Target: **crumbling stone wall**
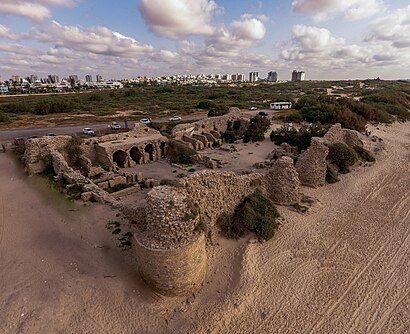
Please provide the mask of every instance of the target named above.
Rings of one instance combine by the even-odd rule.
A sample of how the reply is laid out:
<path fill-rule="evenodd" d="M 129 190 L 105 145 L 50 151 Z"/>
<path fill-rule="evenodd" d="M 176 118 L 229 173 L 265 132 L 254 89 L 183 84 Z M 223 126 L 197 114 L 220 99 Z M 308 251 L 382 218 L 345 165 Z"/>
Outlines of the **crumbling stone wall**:
<path fill-rule="evenodd" d="M 221 214 L 226 213 L 231 214 L 244 198 L 254 192 L 257 187 L 263 187 L 263 175 L 257 173 L 246 175 L 238 175 L 232 172 L 205 171 L 201 171 L 181 180 L 181 186 L 190 198 L 191 198 L 198 204 L 201 217 L 209 226 L 213 226 Z"/>
<path fill-rule="evenodd" d="M 314 187 L 319 187 L 325 185 L 326 181 L 326 171 L 327 169 L 326 160 L 329 150 L 322 139 L 323 138 L 313 137 L 311 142 L 311 146 L 303 153 L 300 156 L 296 163 L 296 169 L 298 173 L 300 181 L 303 185 Z"/>
<path fill-rule="evenodd" d="M 26 142 L 26 149 L 23 158 L 26 168 L 27 174 L 38 174 L 44 172 L 50 163 L 54 166 L 54 170 L 57 174 L 63 170 L 70 168 L 61 152 L 71 138 L 70 136 L 57 136 L 55 137 L 46 137 L 31 139 Z"/>
<path fill-rule="evenodd" d="M 138 271 L 146 283 L 152 287 L 158 292 L 167 296 L 179 296 L 186 295 L 196 290 L 202 283 L 205 278 L 207 269 L 207 260 L 205 246 L 205 234 L 201 234 L 189 244 L 175 249 L 163 249 L 151 248 L 141 243 L 139 239 L 135 239 L 134 245 L 137 258 Z"/>
<path fill-rule="evenodd" d="M 147 215 L 146 224 L 147 230 L 143 237 L 145 238 L 143 243 L 152 248 L 170 249 L 187 244 L 191 241 L 195 233 L 195 228 L 199 221 L 199 211 L 197 206 L 187 194 L 174 187 L 164 186 L 153 188 L 147 195 Z"/>
<path fill-rule="evenodd" d="M 360 138 L 360 134 L 356 131 L 348 129 L 343 129 L 340 123 L 332 125 L 332 126 L 324 136 L 323 139 L 328 145 L 338 143 L 344 143 L 349 146 L 354 147 L 356 146 L 363 147 L 363 142 Z"/>
<path fill-rule="evenodd" d="M 232 121 L 242 117 L 239 109 L 234 107 L 229 109 L 228 114 L 222 116 L 206 118 L 202 120 L 193 123 L 187 124 L 179 124 L 175 126 L 172 132 L 172 137 L 176 139 L 181 139 L 184 135 L 189 137 L 194 134 L 198 134 L 211 133 L 214 137 L 214 132 L 220 133 L 221 132 L 225 132 L 227 128 L 228 121 Z"/>
<path fill-rule="evenodd" d="M 300 185 L 299 176 L 294 166 L 293 159 L 285 156 L 274 162 L 265 179 L 267 196 L 275 203 L 283 205 L 294 204 L 300 202 Z"/>

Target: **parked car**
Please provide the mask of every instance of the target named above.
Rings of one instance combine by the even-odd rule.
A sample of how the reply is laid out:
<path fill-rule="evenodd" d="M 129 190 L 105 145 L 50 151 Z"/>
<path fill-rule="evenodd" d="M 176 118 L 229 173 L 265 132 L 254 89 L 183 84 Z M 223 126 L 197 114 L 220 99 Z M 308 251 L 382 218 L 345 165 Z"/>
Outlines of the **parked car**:
<path fill-rule="evenodd" d="M 253 107 L 249 107 L 249 110 L 253 111 L 259 109 L 257 107 L 251 106 Z"/>
<path fill-rule="evenodd" d="M 19 137 L 17 138 L 15 138 L 14 141 L 14 145 L 21 145 L 25 144 L 25 140 L 26 142 L 25 138 Z"/>
<path fill-rule="evenodd" d="M 46 136 L 56 136 L 56 134 L 54 133 L 50 133 L 46 134 Z"/>
<path fill-rule="evenodd" d="M 28 136 L 27 139 L 28 140 L 29 139 L 33 139 L 40 138 L 36 135 L 30 135 L 32 136 Z"/>
<path fill-rule="evenodd" d="M 110 126 L 110 128 L 114 130 L 118 130 L 122 128 L 121 127 L 119 123 L 117 122 L 112 122 Z"/>
<path fill-rule="evenodd" d="M 88 135 L 93 135 L 95 134 L 93 130 L 90 128 L 85 128 L 82 130 L 83 134 Z"/>
<path fill-rule="evenodd" d="M 177 121 L 182 120 L 182 117 L 178 116 L 172 116 L 174 117 L 170 117 L 169 120 L 170 121 Z"/>
<path fill-rule="evenodd" d="M 258 114 L 261 116 L 265 116 L 264 117 L 268 116 L 268 113 L 264 111 L 260 111 Z"/>
<path fill-rule="evenodd" d="M 149 118 L 141 118 L 139 122 L 143 124 L 147 124 L 151 123 L 151 119 Z"/>

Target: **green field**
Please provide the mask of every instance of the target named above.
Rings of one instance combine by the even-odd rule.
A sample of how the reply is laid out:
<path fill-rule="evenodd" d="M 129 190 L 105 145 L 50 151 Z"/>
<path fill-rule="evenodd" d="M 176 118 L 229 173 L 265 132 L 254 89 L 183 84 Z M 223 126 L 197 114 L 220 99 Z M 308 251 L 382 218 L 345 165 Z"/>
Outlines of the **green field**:
<path fill-rule="evenodd" d="M 97 116 L 109 115 L 121 110 L 135 110 L 135 116 L 141 115 L 140 110 L 153 117 L 162 116 L 174 112 L 184 115 L 198 111 L 198 104 L 205 101 L 220 107 L 237 107 L 244 109 L 254 106 L 260 108 L 269 108 L 269 103 L 276 101 L 293 101 L 303 118 L 309 121 L 314 121 L 316 117 L 324 122 L 331 122 L 331 118 L 338 114 L 350 111 L 367 121 L 390 121 L 396 119 L 405 120 L 409 118 L 408 110 L 410 106 L 410 83 L 391 81 L 367 80 L 369 81 L 328 81 L 249 85 L 235 86 L 225 85 L 217 87 L 197 86 L 170 86 L 166 87 L 144 86 L 114 90 L 108 90 L 83 93 L 43 95 L 11 96 L 0 98 L 0 122 L 9 124 L 23 115 L 42 115 L 66 113 L 73 114 L 91 114 Z M 339 103 L 335 98 L 345 93 L 349 98 L 361 98 L 361 102 L 349 102 Z M 327 89 L 333 86 L 337 86 L 333 91 L 334 96 L 326 95 Z M 325 113 L 328 117 L 320 117 L 320 113 Z"/>

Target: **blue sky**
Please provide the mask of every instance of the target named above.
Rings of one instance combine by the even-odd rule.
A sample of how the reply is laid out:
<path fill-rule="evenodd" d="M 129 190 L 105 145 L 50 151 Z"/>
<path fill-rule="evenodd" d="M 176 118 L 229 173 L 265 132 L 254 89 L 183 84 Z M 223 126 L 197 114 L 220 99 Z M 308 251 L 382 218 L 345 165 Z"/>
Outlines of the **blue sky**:
<path fill-rule="evenodd" d="M 277 71 L 280 79 L 289 79 L 292 69 L 305 70 L 308 79 L 347 79 L 381 77 L 387 79 L 410 78 L 410 6 L 408 0 L 261 0 L 124 0 L 120 1 L 96 0 L 1 0 L 0 5 L 0 76 L 7 80 L 12 74 L 45 76 L 54 73 L 63 77 L 77 73 L 81 78 L 86 74 L 101 74 L 106 78 L 132 78 L 141 75 L 170 75 L 175 74 L 228 73 L 259 71 L 263 77 L 271 70 Z"/>

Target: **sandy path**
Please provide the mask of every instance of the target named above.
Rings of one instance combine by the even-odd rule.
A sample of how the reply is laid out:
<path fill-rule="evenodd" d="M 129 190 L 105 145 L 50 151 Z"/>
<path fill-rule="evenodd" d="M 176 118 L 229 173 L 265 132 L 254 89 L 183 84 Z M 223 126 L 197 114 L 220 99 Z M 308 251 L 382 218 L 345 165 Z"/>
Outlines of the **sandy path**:
<path fill-rule="evenodd" d="M 387 128 L 388 132 L 372 130 L 385 140 L 387 149 L 381 155 L 378 162 L 372 168 L 361 168 L 342 178 L 342 182 L 319 189 L 304 189 L 305 193 L 321 200 L 311 213 L 304 216 L 281 209 L 287 221 L 273 240 L 261 245 L 252 242 L 247 248 L 242 264 L 243 268 L 238 290 L 227 293 L 221 304 L 207 308 L 196 318 L 201 320 L 183 333 L 381 333 L 410 333 L 410 125 L 406 124 Z"/>
<path fill-rule="evenodd" d="M 157 315 L 155 304 L 158 298 L 143 285 L 135 271 L 132 251 L 122 253 L 116 246 L 115 237 L 106 230 L 105 225 L 109 219 L 116 220 L 115 213 L 102 206 L 85 207 L 68 202 L 59 193 L 54 193 L 36 178 L 27 178 L 8 156 L 0 153 L 0 292 L 0 333 L 121 333 L 150 332 L 153 327 L 161 330 L 165 323 L 163 319 Z"/>

